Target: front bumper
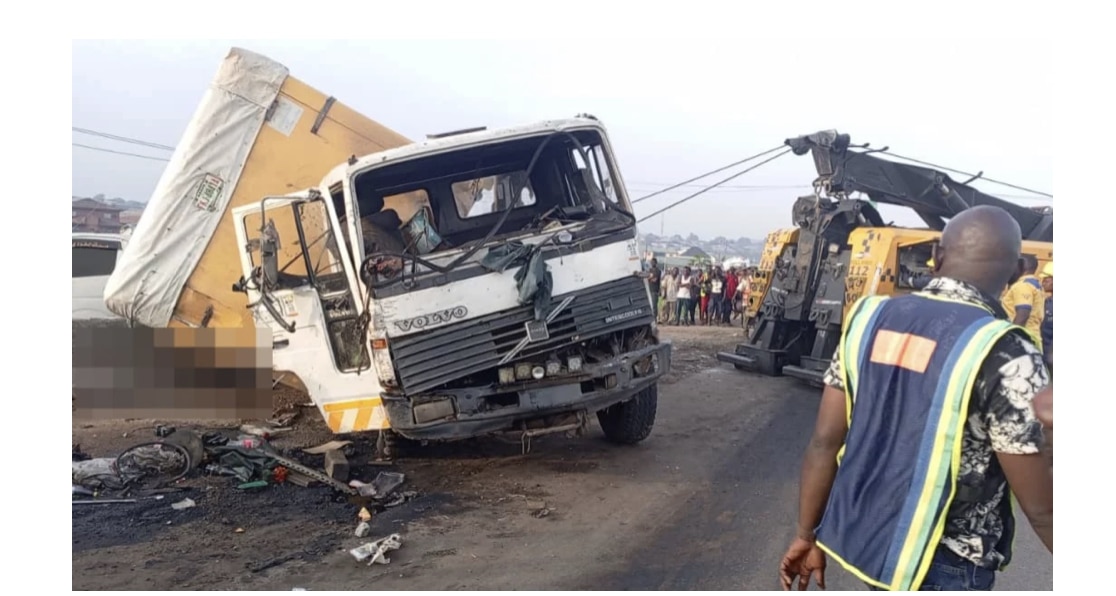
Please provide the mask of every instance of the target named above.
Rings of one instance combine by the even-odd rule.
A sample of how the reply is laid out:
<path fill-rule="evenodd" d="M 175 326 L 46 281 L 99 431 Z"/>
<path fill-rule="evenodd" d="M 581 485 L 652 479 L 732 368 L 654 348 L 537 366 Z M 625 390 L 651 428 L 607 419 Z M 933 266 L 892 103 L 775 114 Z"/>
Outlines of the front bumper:
<path fill-rule="evenodd" d="M 654 383 L 669 372 L 671 364 L 671 343 L 665 342 L 621 355 L 609 361 L 587 365 L 575 375 L 505 386 L 484 386 L 440 391 L 412 397 L 383 395 L 383 402 L 392 430 L 405 437 L 416 440 L 449 440 L 464 439 L 514 429 L 520 422 L 579 411 L 594 412 L 627 400 Z M 634 365 L 651 356 L 651 368 L 644 374 L 639 374 Z M 432 413 L 440 418 L 430 421 Z"/>

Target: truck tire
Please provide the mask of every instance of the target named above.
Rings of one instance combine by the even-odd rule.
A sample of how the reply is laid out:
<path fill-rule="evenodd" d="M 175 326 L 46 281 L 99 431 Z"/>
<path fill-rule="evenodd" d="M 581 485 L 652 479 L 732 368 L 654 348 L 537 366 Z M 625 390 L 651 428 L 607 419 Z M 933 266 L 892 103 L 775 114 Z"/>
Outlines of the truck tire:
<path fill-rule="evenodd" d="M 639 392 L 631 399 L 597 412 L 598 421 L 607 440 L 617 444 L 636 444 L 646 439 L 650 434 L 654 425 L 657 411 L 657 384 L 653 384 Z"/>

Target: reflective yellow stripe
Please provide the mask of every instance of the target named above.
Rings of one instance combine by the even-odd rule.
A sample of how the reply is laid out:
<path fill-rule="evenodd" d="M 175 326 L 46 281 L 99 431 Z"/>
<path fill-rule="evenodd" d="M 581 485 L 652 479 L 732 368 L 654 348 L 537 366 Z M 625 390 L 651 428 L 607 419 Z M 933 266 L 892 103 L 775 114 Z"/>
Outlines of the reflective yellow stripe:
<path fill-rule="evenodd" d="M 846 561 L 834 551 L 819 540 L 815 542 L 819 548 L 840 565 L 847 571 L 862 581 L 874 587 L 884 590 L 890 591 L 890 585 L 873 579 L 850 563 Z"/>
<path fill-rule="evenodd" d="M 846 424 L 851 426 L 851 415 L 855 399 L 854 392 L 857 380 L 855 373 L 848 365 L 848 357 L 859 358 L 859 348 L 862 338 L 872 314 L 876 311 L 887 297 L 881 296 L 865 296 L 858 300 L 851 310 L 848 319 L 845 323 L 841 339 L 837 347 L 842 365 L 843 371 L 841 371 L 846 403 Z M 845 447 L 843 443 L 836 456 L 837 462 L 839 466 L 845 453 Z M 854 344 L 851 353 L 846 348 L 850 341 Z"/>
<path fill-rule="evenodd" d="M 389 429 L 390 424 L 380 397 L 369 398 L 327 403 L 321 406 L 323 414 L 331 431 L 339 434 L 364 431 Z"/>
<path fill-rule="evenodd" d="M 850 362 L 858 363 L 860 358 L 860 347 L 870 319 L 887 298 L 883 296 L 868 296 L 859 300 L 852 310 L 849 319 L 846 323 L 841 340 L 838 347 L 841 353 L 847 406 L 847 422 L 851 422 L 851 415 L 852 405 L 855 400 L 855 388 L 858 381 L 856 366 L 849 366 Z"/>
<path fill-rule="evenodd" d="M 943 408 L 936 426 L 938 430 L 929 465 L 930 470 L 922 487 L 918 505 L 899 557 L 895 575 L 890 585 L 891 591 L 906 591 L 914 589 L 924 579 L 944 530 L 947 514 L 955 493 L 968 408 L 980 365 L 1000 337 L 1013 327 L 1005 321 L 993 321 L 984 327 L 969 341 L 958 360 L 959 366 L 951 372 L 946 394 L 950 403 Z M 935 513 L 936 506 L 946 482 L 949 487 L 941 514 L 935 519 L 930 519 Z M 954 430 L 952 445 L 945 445 L 947 435 L 945 428 Z M 948 463 L 944 460 L 948 449 Z"/>

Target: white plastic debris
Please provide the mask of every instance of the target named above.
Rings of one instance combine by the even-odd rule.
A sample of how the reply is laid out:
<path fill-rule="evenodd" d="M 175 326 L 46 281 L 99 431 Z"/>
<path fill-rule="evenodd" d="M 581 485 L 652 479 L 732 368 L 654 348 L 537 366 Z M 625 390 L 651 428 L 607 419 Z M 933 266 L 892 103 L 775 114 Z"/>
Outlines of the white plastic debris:
<path fill-rule="evenodd" d="M 370 524 L 366 521 L 361 521 L 358 525 L 355 530 L 355 537 L 363 537 L 367 536 L 370 532 Z"/>
<path fill-rule="evenodd" d="M 180 501 L 171 504 L 172 509 L 177 510 L 183 510 L 191 508 L 196 505 L 195 501 L 189 498 L 185 498 Z"/>
<path fill-rule="evenodd" d="M 97 458 L 83 461 L 72 462 L 72 484 L 89 488 L 97 488 L 109 484 L 116 484 L 120 481 L 114 458 Z"/>
<path fill-rule="evenodd" d="M 369 566 L 376 564 L 389 564 L 390 560 L 385 556 L 387 552 L 393 551 L 399 549 L 402 544 L 402 537 L 398 534 L 393 534 L 379 540 L 365 544 L 350 550 L 350 554 L 358 561 L 362 562 L 367 560 Z"/>
<path fill-rule="evenodd" d="M 379 500 L 384 499 L 391 495 L 396 489 L 404 483 L 405 479 L 405 475 L 397 472 L 380 472 L 371 483 L 365 483 L 358 480 L 351 480 L 349 483 L 350 486 L 357 489 L 359 496 L 373 498 Z"/>

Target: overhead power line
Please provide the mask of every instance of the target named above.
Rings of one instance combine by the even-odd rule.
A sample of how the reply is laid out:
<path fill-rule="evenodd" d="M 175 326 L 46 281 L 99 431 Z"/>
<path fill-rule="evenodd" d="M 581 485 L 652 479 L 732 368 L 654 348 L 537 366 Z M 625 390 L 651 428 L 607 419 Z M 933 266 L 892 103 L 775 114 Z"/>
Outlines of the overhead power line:
<path fill-rule="evenodd" d="M 983 176 L 977 177 L 978 175 L 939 165 L 913 158 L 907 157 L 893 153 L 889 151 L 879 151 L 880 153 L 935 169 L 961 175 L 1014 189 L 1050 198 L 1053 198 L 1053 194 L 989 178 Z"/>
<path fill-rule="evenodd" d="M 121 142 L 143 146 L 158 149 L 170 151 L 174 151 L 175 147 L 171 146 L 142 140 L 84 128 L 76 127 L 72 127 L 72 131 L 82 134 L 104 138 Z"/>
<path fill-rule="evenodd" d="M 814 188 L 809 184 L 774 184 L 772 185 L 725 185 L 717 188 L 724 190 L 772 190 L 781 189 L 785 190 L 802 189 L 807 189 Z M 647 190 L 653 189 L 658 190 L 668 186 L 675 188 L 685 187 L 702 188 L 708 186 L 704 184 L 678 184 L 668 185 L 663 183 L 659 183 L 642 181 L 630 181 L 627 186 L 642 187 L 648 187 Z"/>
<path fill-rule="evenodd" d="M 771 149 L 735 162 L 668 187 L 631 201 L 634 204 L 694 182 L 701 179 L 764 156 L 783 149 L 784 145 L 780 145 Z"/>
<path fill-rule="evenodd" d="M 714 192 L 722 191 L 726 194 L 784 190 L 796 190 L 811 191 L 814 187 L 808 184 L 786 185 L 723 185 L 709 191 Z M 1007 194 L 992 192 L 993 196 L 1006 200 L 1040 202 L 1047 203 L 1052 202 L 1054 198 L 1043 196 L 1036 196 L 1032 194 Z M 667 186 L 661 183 L 643 182 L 632 182 L 628 186 L 645 187 L 632 190 L 643 192 L 650 191 L 654 187 Z M 695 184 L 688 184 L 687 187 L 705 188 L 705 185 Z"/>
<path fill-rule="evenodd" d="M 717 187 L 739 177 L 791 152 L 790 148 L 785 150 L 770 157 L 744 170 L 726 178 L 673 203 L 646 216 L 636 221 L 642 222 L 677 206 Z"/>
<path fill-rule="evenodd" d="M 1032 194 L 1053 199 L 1053 194 L 990 178 L 970 173 L 918 159 L 904 156 L 888 151 L 879 151 L 889 156 L 943 171 L 974 178 Z M 779 145 L 768 150 L 732 163 L 676 184 L 669 185 L 642 197 L 632 200 L 634 204 L 679 188 L 702 186 L 693 183 L 701 179 L 781 150 L 785 145 Z M 175 147 L 163 144 L 80 127 L 72 127 L 73 132 L 146 147 L 168 151 L 174 151 Z M 719 183 L 704 188 L 700 192 L 682 201 L 717 188 L 728 190 L 764 190 L 812 188 L 808 185 L 732 185 L 726 186 Z M 72 142 L 73 146 L 96 151 L 156 161 L 169 162 L 167 158 L 121 151 Z M 1025 200 L 1036 200 L 1032 197 L 1013 195 L 999 195 L 1003 198 L 1011 198 Z M 660 186 L 662 183 L 640 182 L 631 182 L 636 186 Z M 739 174 L 754 170 L 750 168 Z"/>
<path fill-rule="evenodd" d="M 160 157 L 120 151 L 99 147 L 92 146 L 76 143 L 72 143 L 73 146 L 90 150 L 114 154 L 157 161 L 169 162 L 169 159 Z"/>

